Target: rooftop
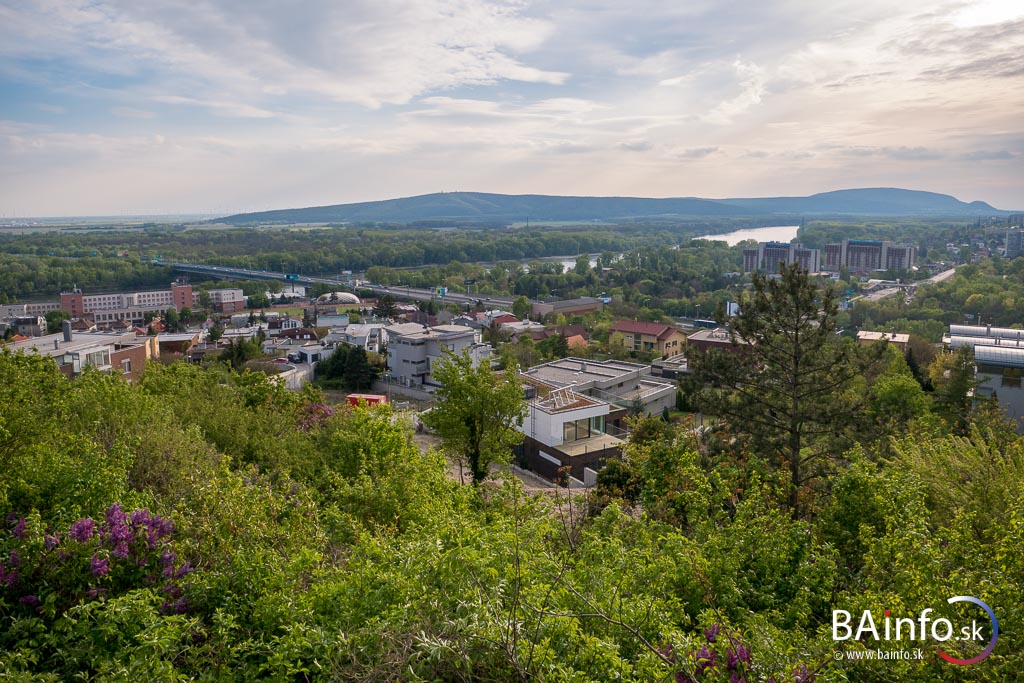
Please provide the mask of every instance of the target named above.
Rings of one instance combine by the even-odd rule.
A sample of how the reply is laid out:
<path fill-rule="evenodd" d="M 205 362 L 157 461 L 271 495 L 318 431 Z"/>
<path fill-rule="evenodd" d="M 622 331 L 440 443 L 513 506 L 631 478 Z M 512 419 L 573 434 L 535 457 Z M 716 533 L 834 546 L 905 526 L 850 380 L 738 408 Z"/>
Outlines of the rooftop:
<path fill-rule="evenodd" d="M 949 332 L 950 336 L 978 337 L 1012 339 L 1024 339 L 1024 329 L 1018 329 L 988 326 L 956 325 L 950 325 Z"/>
<path fill-rule="evenodd" d="M 646 365 L 611 360 L 599 361 L 570 357 L 529 368 L 523 373 L 524 377 L 533 378 L 556 387 L 571 386 L 591 381 L 603 382 L 621 378 L 648 369 Z"/>
<path fill-rule="evenodd" d="M 857 334 L 857 339 L 867 341 L 878 341 L 882 340 L 892 342 L 898 344 L 902 343 L 904 344 L 909 343 L 909 334 L 874 331 L 859 331 Z"/>
<path fill-rule="evenodd" d="M 91 333 L 75 333 L 70 341 L 64 341 L 62 333 L 52 334 L 11 343 L 7 346 L 13 351 L 36 352 L 42 355 L 57 356 L 84 350 L 100 346 L 116 344 L 132 344 L 139 343 L 134 332 L 126 333 Z"/>
<path fill-rule="evenodd" d="M 663 323 L 621 320 L 614 323 L 611 327 L 612 330 L 654 336 L 660 339 L 668 338 L 675 332 L 680 331 L 673 326 Z"/>
<path fill-rule="evenodd" d="M 978 363 L 1001 367 L 1024 368 L 1024 349 L 1018 348 L 1010 348 L 1003 346 L 979 346 L 974 348 L 975 360 Z"/>

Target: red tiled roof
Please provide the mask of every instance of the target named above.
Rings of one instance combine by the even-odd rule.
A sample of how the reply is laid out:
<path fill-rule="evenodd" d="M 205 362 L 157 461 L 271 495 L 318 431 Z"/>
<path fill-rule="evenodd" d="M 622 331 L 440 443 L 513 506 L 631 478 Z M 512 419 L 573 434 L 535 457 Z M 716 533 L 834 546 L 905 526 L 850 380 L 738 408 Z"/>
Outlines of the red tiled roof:
<path fill-rule="evenodd" d="M 622 320 L 615 323 L 611 326 L 612 331 L 626 332 L 654 336 L 660 339 L 666 339 L 679 330 L 673 326 L 660 323 L 633 321 Z"/>
<path fill-rule="evenodd" d="M 498 325 L 502 324 L 517 323 L 521 321 L 518 318 L 510 314 L 506 314 L 493 318 L 492 323 Z"/>

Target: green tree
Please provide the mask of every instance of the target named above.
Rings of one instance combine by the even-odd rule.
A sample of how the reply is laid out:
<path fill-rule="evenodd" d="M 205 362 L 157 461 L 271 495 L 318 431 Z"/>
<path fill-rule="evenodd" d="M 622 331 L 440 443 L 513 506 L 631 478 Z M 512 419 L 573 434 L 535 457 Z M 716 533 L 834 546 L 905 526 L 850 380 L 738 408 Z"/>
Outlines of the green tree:
<path fill-rule="evenodd" d="M 799 514 L 801 492 L 828 471 L 828 464 L 842 453 L 852 422 L 862 414 L 845 393 L 865 369 L 856 346 L 849 340 L 838 338 L 835 323 L 837 307 L 832 287 L 819 291 L 806 272 L 795 265 L 783 268 L 778 279 L 754 273 L 751 292 L 741 300 L 740 313 L 727 321 L 721 309 L 718 316 L 719 324 L 729 324 L 729 334 L 739 353 L 717 351 L 692 355 L 697 402 L 702 412 L 725 418 L 735 431 L 749 434 L 755 451 L 788 469 L 788 506 L 794 515 Z"/>
<path fill-rule="evenodd" d="M 512 307 L 512 314 L 521 320 L 525 319 L 530 315 L 531 307 L 529 299 L 525 296 L 520 295 L 514 299 Z"/>
<path fill-rule="evenodd" d="M 179 331 L 181 324 L 181 317 L 176 309 L 170 308 L 165 311 L 164 318 L 164 322 L 165 328 L 168 333 L 173 333 Z"/>
<path fill-rule="evenodd" d="M 388 294 L 384 294 L 378 301 L 373 310 L 374 315 L 380 318 L 394 318 L 397 314 L 397 306 L 393 297 Z"/>
<path fill-rule="evenodd" d="M 358 392 L 367 390 L 371 388 L 377 376 L 377 368 L 369 363 L 365 349 L 359 345 L 350 349 L 345 358 L 343 376 L 345 385 L 349 390 Z"/>
<path fill-rule="evenodd" d="M 448 354 L 439 362 L 433 374 L 442 387 L 436 391 L 437 402 L 434 408 L 424 416 L 424 422 L 439 434 L 447 451 L 468 461 L 474 483 L 478 484 L 486 478 L 491 463 L 508 461 L 511 447 L 522 441 L 523 435 L 515 427 L 521 425 L 526 413 L 522 387 L 516 367 L 508 367 L 503 374 L 496 374 L 486 362 L 474 365 L 473 360 L 465 350 L 461 355 Z"/>
<path fill-rule="evenodd" d="M 58 309 L 56 310 L 48 311 L 45 315 L 47 326 L 47 334 L 53 334 L 61 332 L 62 328 L 62 322 L 71 318 L 70 314 L 66 311 Z"/>

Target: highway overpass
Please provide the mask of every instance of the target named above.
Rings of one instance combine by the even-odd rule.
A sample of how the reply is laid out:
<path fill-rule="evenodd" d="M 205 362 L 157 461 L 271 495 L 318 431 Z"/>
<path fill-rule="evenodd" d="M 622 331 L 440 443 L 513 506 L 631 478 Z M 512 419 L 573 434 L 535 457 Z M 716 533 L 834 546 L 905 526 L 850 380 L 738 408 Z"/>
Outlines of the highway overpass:
<path fill-rule="evenodd" d="M 439 297 L 434 290 L 415 288 L 404 286 L 385 286 L 362 283 L 356 288 L 350 282 L 336 278 L 317 277 L 268 271 L 171 261 L 154 261 L 154 263 L 167 266 L 176 271 L 196 274 L 219 278 L 241 280 L 276 280 L 290 284 L 298 284 L 310 287 L 316 284 L 326 284 L 345 291 L 366 290 L 372 291 L 378 295 L 389 294 L 396 299 L 402 299 L 418 301 L 428 301 L 432 299 L 473 306 L 479 303 L 488 308 L 510 308 L 513 302 L 511 298 L 487 295 L 471 295 L 449 292 L 443 297 Z"/>

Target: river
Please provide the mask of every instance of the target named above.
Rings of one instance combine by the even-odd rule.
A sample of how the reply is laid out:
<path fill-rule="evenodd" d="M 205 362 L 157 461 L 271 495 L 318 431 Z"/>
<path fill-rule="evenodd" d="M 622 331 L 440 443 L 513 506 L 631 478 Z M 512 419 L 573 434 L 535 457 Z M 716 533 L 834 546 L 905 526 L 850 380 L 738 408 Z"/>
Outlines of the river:
<path fill-rule="evenodd" d="M 789 242 L 796 237 L 799 226 L 776 226 L 744 229 L 722 234 L 706 235 L 696 238 L 717 241 L 725 241 L 731 246 L 735 245 L 744 240 L 753 240 L 759 242 L 777 241 L 782 242 Z"/>

